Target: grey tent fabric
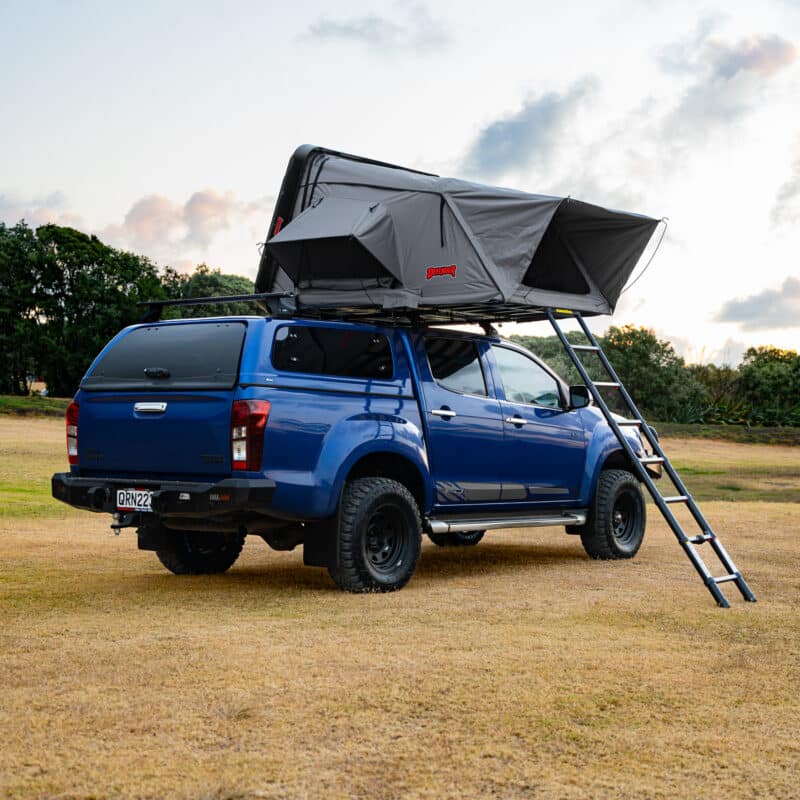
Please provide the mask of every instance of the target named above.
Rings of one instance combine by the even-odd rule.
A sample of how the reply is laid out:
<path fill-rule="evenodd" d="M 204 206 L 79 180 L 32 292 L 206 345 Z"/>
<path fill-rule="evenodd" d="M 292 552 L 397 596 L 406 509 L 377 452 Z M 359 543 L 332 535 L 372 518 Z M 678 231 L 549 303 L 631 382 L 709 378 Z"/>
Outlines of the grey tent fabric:
<path fill-rule="evenodd" d="M 568 198 L 539 195 L 429 175 L 314 148 L 304 154 L 296 185 L 281 189 L 288 220 L 266 244 L 256 290 L 293 292 L 303 308 L 410 309 L 429 317 L 445 313 L 454 319 L 535 319 L 548 307 L 576 310 L 589 314 L 611 314 L 622 290 L 659 222 L 653 218 L 606 209 Z"/>

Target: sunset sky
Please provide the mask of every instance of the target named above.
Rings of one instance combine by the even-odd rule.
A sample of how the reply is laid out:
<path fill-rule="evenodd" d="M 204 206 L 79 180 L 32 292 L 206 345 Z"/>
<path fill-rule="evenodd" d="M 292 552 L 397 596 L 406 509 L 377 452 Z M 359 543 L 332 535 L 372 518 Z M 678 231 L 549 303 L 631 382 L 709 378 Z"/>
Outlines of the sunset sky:
<path fill-rule="evenodd" d="M 184 271 L 201 262 L 252 278 L 285 164 L 296 145 L 307 142 L 444 174 L 547 194 L 567 195 L 603 205 L 670 219 L 666 239 L 649 269 L 622 298 L 611 323 L 648 325 L 692 360 L 736 363 L 745 347 L 762 343 L 800 349 L 800 0 L 713 3 L 612 0 L 601 4 L 586 2 L 321 2 L 48 2 L 0 0 L 0 66 L 3 78 L 0 136 L 0 221 L 69 224 Z M 525 332 L 546 335 L 546 328 L 526 325 Z"/>

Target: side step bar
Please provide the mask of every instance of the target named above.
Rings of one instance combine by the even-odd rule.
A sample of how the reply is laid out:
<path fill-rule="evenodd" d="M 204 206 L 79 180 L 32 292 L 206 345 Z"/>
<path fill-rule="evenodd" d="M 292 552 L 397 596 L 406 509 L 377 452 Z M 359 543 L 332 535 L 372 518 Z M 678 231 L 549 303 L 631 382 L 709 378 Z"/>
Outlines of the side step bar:
<path fill-rule="evenodd" d="M 581 526 L 586 523 L 588 510 L 580 509 L 573 512 L 560 514 L 498 517 L 463 516 L 447 518 L 430 518 L 426 521 L 428 532 L 436 534 L 522 527 L 536 527 L 570 525 Z"/>

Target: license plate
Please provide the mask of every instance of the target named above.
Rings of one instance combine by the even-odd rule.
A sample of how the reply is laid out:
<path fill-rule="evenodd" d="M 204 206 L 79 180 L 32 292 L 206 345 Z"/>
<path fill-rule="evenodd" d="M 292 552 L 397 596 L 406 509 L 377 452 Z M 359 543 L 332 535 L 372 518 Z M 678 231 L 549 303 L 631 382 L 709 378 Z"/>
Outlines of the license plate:
<path fill-rule="evenodd" d="M 117 489 L 116 503 L 118 510 L 133 511 L 143 511 L 147 512 L 151 511 L 151 503 L 152 491 L 146 489 Z"/>

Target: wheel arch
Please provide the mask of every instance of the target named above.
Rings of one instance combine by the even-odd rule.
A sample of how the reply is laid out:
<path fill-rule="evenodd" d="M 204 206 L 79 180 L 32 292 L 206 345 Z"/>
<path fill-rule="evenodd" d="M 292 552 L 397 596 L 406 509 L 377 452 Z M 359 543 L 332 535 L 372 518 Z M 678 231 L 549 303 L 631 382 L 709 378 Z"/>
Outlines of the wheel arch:
<path fill-rule="evenodd" d="M 622 448 L 612 451 L 607 455 L 600 465 L 600 471 L 612 469 L 618 469 L 627 471 L 633 474 L 639 480 L 639 475 L 631 459 L 624 450 Z"/>
<path fill-rule="evenodd" d="M 345 477 L 345 482 L 365 477 L 383 477 L 393 479 L 406 487 L 414 498 L 422 515 L 428 507 L 430 492 L 428 484 L 418 467 L 411 460 L 400 454 L 388 451 L 378 451 L 363 455 L 351 466 Z"/>

